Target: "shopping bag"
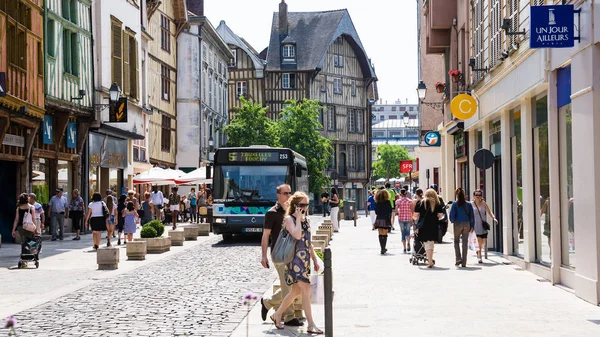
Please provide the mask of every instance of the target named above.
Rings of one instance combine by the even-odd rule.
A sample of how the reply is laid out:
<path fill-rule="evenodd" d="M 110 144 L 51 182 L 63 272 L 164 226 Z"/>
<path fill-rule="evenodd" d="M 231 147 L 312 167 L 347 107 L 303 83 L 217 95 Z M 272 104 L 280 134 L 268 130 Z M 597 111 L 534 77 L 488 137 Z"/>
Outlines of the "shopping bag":
<path fill-rule="evenodd" d="M 324 304 L 324 276 L 322 275 L 312 275 L 310 276 L 311 298 L 311 304 Z"/>
<path fill-rule="evenodd" d="M 320 265 L 319 266 L 319 271 L 316 271 L 316 270 L 315 266 L 314 268 L 315 262 L 312 258 L 311 261 L 312 261 L 311 276 L 315 276 L 323 274 L 324 268 L 324 263 L 317 255 L 316 264 Z"/>
<path fill-rule="evenodd" d="M 475 232 L 470 232 L 468 239 L 468 248 L 471 250 L 479 250 L 479 248 L 476 235 Z"/>

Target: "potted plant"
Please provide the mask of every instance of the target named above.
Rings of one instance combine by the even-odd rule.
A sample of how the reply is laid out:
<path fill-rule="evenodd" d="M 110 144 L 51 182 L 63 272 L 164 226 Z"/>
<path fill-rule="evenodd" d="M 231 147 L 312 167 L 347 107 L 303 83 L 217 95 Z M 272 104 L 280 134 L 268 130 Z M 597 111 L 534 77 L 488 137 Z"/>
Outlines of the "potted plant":
<path fill-rule="evenodd" d="M 462 74 L 461 70 L 457 69 L 453 69 L 448 72 L 448 75 L 451 76 L 452 80 L 454 83 L 458 83 L 462 78 Z"/>
<path fill-rule="evenodd" d="M 437 92 L 439 93 L 443 93 L 444 92 L 446 87 L 446 83 L 444 82 L 439 82 L 439 81 L 435 83 L 435 87 Z"/>
<path fill-rule="evenodd" d="M 162 235 L 164 232 L 164 224 L 158 220 L 153 220 L 142 227 L 140 234 L 141 238 L 136 240 L 147 241 L 147 253 L 162 253 L 170 250 L 170 238 L 163 238 Z"/>

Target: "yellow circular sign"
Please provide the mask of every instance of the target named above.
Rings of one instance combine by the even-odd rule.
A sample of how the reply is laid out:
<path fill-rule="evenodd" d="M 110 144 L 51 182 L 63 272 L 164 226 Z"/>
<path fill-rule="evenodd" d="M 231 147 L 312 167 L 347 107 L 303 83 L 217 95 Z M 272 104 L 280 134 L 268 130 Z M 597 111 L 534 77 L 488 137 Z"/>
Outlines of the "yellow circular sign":
<path fill-rule="evenodd" d="M 451 111 L 454 116 L 458 119 L 462 120 L 466 120 L 474 116 L 477 110 L 477 103 L 475 99 L 471 95 L 465 94 L 458 94 L 451 102 Z"/>

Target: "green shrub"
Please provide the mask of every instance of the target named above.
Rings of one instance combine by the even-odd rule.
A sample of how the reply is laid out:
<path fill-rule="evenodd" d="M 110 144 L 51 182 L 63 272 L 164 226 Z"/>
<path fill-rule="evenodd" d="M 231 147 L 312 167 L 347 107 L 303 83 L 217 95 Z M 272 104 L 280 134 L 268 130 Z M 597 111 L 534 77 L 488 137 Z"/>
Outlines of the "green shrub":
<path fill-rule="evenodd" d="M 158 220 L 153 220 L 143 225 L 146 226 L 150 226 L 154 228 L 157 234 L 156 237 L 160 237 L 163 235 L 165 228 L 164 224 Z"/>
<path fill-rule="evenodd" d="M 324 261 L 324 253 L 320 250 L 315 250 L 315 254 L 320 258 L 323 263 Z"/>
<path fill-rule="evenodd" d="M 343 204 L 344 200 L 343 199 L 339 199 L 339 206 L 340 210 L 343 210 Z"/>
<path fill-rule="evenodd" d="M 157 236 L 157 232 L 155 228 L 147 224 L 143 226 L 141 230 L 140 235 L 143 238 L 156 238 Z"/>

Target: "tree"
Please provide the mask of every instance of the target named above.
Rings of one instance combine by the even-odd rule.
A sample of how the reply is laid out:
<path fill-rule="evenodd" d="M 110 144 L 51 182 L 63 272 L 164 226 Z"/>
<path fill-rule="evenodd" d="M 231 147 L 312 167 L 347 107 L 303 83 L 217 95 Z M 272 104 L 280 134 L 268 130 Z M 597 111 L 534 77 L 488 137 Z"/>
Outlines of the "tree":
<path fill-rule="evenodd" d="M 281 113 L 280 117 L 276 123 L 277 127 L 277 133 L 282 147 L 289 148 L 303 155 L 307 161 L 310 191 L 314 193 L 320 193 L 322 187 L 328 185 L 330 180 L 324 172 L 329 165 L 333 150 L 330 140 L 322 136 L 318 130 L 323 128 L 319 121 L 319 112 L 321 108 L 317 100 L 312 100 L 304 99 L 301 101 L 290 100 L 285 102 L 289 104 Z"/>
<path fill-rule="evenodd" d="M 236 113 L 236 118 L 223 128 L 228 139 L 227 144 L 228 147 L 246 147 L 252 145 L 258 145 L 279 146 L 279 141 L 277 135 L 275 122 L 267 117 L 267 108 L 251 101 L 246 100 L 243 96 L 240 96 L 241 106 L 235 109 Z"/>
<path fill-rule="evenodd" d="M 404 146 L 384 144 L 379 146 L 378 147 L 378 159 L 373 165 L 374 175 L 378 177 L 384 177 L 387 179 L 400 176 L 400 167 L 399 162 L 402 160 L 408 160 L 412 159 L 409 155 L 407 150 Z"/>

